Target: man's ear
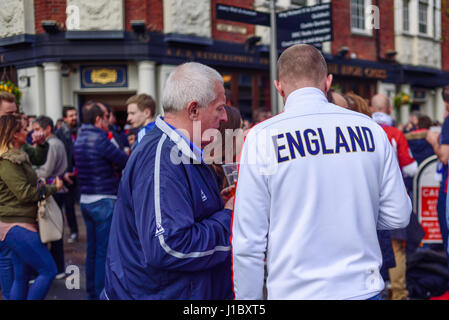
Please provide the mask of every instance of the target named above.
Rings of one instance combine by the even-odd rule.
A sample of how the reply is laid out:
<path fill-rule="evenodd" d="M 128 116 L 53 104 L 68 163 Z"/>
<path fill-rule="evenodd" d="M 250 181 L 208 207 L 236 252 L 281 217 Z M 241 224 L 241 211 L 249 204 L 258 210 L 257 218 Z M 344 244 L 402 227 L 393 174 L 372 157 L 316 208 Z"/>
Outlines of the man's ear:
<path fill-rule="evenodd" d="M 285 93 L 284 92 L 281 84 L 280 81 L 276 80 L 274 80 L 274 84 L 277 90 L 282 97 L 285 97 Z"/>
<path fill-rule="evenodd" d="M 388 110 L 389 111 L 387 111 L 389 115 L 392 113 L 393 109 L 394 108 L 390 105 L 389 104 Z"/>
<path fill-rule="evenodd" d="M 326 95 L 327 93 L 330 89 L 332 84 L 333 79 L 333 75 L 331 74 L 329 74 L 326 79 L 325 87 L 325 91 Z"/>
<path fill-rule="evenodd" d="M 187 114 L 190 120 L 195 121 L 199 120 L 200 107 L 198 103 L 199 102 L 193 101 L 189 103 L 186 109 Z"/>
<path fill-rule="evenodd" d="M 95 124 L 94 125 L 96 126 L 100 124 L 102 120 L 102 117 L 101 116 L 97 116 L 95 120 Z"/>
<path fill-rule="evenodd" d="M 144 111 L 143 111 L 146 118 L 151 118 L 151 110 L 147 108 L 148 109 L 144 109 Z"/>

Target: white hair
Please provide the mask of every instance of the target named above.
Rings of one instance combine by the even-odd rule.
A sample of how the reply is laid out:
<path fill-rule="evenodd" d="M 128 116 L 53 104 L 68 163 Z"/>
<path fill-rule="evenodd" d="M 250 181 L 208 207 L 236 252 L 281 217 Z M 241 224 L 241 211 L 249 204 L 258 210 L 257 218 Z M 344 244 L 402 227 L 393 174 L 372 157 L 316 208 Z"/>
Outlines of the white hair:
<path fill-rule="evenodd" d="M 215 86 L 217 82 L 222 85 L 224 82 L 222 77 L 217 71 L 210 67 L 196 62 L 189 62 L 179 66 L 172 72 L 170 74 L 166 81 L 162 96 L 162 106 L 165 112 L 175 112 L 183 110 L 190 102 L 195 101 L 202 107 L 207 107 L 211 102 L 217 98 L 215 94 Z"/>

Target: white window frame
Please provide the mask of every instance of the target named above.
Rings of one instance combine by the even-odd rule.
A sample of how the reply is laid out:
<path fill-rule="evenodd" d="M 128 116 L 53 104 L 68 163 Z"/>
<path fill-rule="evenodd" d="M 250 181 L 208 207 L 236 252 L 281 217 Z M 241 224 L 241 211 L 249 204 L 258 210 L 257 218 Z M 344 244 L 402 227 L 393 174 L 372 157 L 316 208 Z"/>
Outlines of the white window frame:
<path fill-rule="evenodd" d="M 401 0 L 402 2 L 402 8 L 401 12 L 402 22 L 402 31 L 407 34 L 410 33 L 411 29 L 410 30 L 411 14 L 410 16 L 411 11 L 410 9 L 412 2 L 411 0 Z M 405 27 L 407 21 L 407 30 Z M 407 15 L 405 15 L 405 14 L 407 10 Z"/>
<path fill-rule="evenodd" d="M 408 36 L 417 36 L 437 40 L 441 40 L 441 0 L 409 0 L 409 6 L 408 10 L 409 16 L 409 29 L 405 31 L 404 26 L 406 23 L 404 20 L 404 6 L 405 0 L 395 0 L 395 5 L 397 9 L 395 15 L 395 26 L 396 34 L 402 34 Z M 427 6 L 427 13 L 423 16 L 420 10 L 420 3 L 422 3 L 425 2 Z M 426 32 L 420 32 L 420 21 L 424 22 L 426 26 Z"/>
<path fill-rule="evenodd" d="M 353 13 L 353 1 L 355 0 L 350 0 L 350 20 L 351 32 L 352 34 L 368 36 L 372 36 L 373 34 L 372 29 L 368 29 L 367 26 L 368 20 L 367 22 L 366 15 L 366 11 L 369 6 L 371 6 L 372 2 L 371 0 L 363 0 L 364 2 L 363 16 L 364 24 L 364 28 L 353 27 L 352 25 Z"/>
<path fill-rule="evenodd" d="M 429 13 L 431 14 L 429 9 L 433 9 L 432 3 L 428 0 L 418 0 L 418 35 L 429 36 L 429 33 L 431 29 L 430 27 L 429 20 Z M 425 28 L 426 28 L 425 32 L 422 32 L 421 30 L 422 18 L 425 18 Z M 427 9 L 424 15 L 422 15 L 421 8 L 421 4 L 424 4 L 427 8 Z M 432 14 L 431 17 L 433 16 Z"/>
<path fill-rule="evenodd" d="M 441 31 L 441 0 L 433 0 L 433 4 L 432 8 L 433 12 L 433 17 L 431 18 L 435 21 L 433 21 L 433 33 L 432 35 L 435 40 L 440 41 L 442 36 Z"/>

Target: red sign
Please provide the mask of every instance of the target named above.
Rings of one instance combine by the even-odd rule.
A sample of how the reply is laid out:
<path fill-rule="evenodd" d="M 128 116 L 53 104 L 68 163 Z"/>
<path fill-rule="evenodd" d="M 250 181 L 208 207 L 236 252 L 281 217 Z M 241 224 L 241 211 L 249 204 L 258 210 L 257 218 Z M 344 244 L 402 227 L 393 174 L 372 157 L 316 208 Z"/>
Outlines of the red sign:
<path fill-rule="evenodd" d="M 438 220 L 437 205 L 439 191 L 439 187 L 421 187 L 421 202 L 420 222 L 422 226 L 425 231 L 425 235 L 422 242 L 430 241 L 431 242 L 442 241 L 442 237 Z"/>

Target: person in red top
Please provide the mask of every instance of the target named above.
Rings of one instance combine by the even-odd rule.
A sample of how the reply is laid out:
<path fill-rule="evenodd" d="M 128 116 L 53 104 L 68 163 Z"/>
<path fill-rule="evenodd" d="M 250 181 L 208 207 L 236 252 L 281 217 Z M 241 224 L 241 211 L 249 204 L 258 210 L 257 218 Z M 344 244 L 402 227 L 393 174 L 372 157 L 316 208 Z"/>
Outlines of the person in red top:
<path fill-rule="evenodd" d="M 392 110 L 388 97 L 382 94 L 376 94 L 371 101 L 371 106 L 373 113 L 372 117 L 378 124 L 382 126 L 387 135 L 390 142 L 397 153 L 399 165 L 401 168 L 404 177 L 410 176 L 414 176 L 417 170 L 417 163 L 412 155 L 406 138 L 400 130 L 394 127 L 393 121 L 390 115 Z"/>
<path fill-rule="evenodd" d="M 393 121 L 390 115 L 392 110 L 388 97 L 382 94 L 376 94 L 371 101 L 371 108 L 373 113 L 372 118 L 383 128 L 387 135 L 389 140 L 397 154 L 399 164 L 404 178 L 408 177 L 412 177 L 416 174 L 418 166 L 410 151 L 408 143 L 403 133 L 398 129 L 393 126 Z M 391 286 L 392 300 L 404 300 L 408 298 L 408 291 L 406 288 L 406 264 L 405 245 L 406 235 L 405 228 L 391 231 L 392 244 L 396 263 L 396 268 L 389 268 L 389 274 Z"/>

